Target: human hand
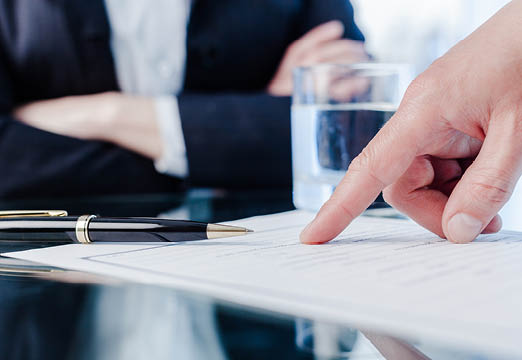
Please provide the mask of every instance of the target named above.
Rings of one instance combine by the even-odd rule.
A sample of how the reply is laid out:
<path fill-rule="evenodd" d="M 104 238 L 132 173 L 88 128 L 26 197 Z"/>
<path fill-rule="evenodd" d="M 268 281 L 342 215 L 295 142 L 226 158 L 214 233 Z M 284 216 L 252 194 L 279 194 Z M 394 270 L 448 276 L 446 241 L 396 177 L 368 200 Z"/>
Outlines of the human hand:
<path fill-rule="evenodd" d="M 368 61 L 368 56 L 361 41 L 342 39 L 344 28 L 342 23 L 338 21 L 331 21 L 316 27 L 308 32 L 302 37 L 291 44 L 286 51 L 284 56 L 275 75 L 269 84 L 267 90 L 271 95 L 280 96 L 291 96 L 293 84 L 292 77 L 292 72 L 295 67 L 316 65 L 322 63 L 330 63 L 341 64 Z"/>
<path fill-rule="evenodd" d="M 102 139 L 106 134 L 105 127 L 116 115 L 117 109 L 116 104 L 119 94 L 117 93 L 103 93 L 101 94 L 78 96 L 71 96 L 47 100 L 37 101 L 25 104 L 15 108 L 13 114 L 16 119 L 26 124 L 43 130 L 61 135 L 83 139 Z"/>
<path fill-rule="evenodd" d="M 152 98 L 134 96 L 116 92 L 107 92 L 98 94 L 66 97 L 29 103 L 16 108 L 13 114 L 16 119 L 26 124 L 42 130 L 65 136 L 88 140 L 98 140 L 110 142 L 138 153 L 152 159 L 160 158 L 162 149 L 156 122 L 154 118 L 156 115 Z"/>
<path fill-rule="evenodd" d="M 300 234 L 303 243 L 322 243 L 330 240 L 340 233 L 356 216 L 360 215 L 382 190 L 386 201 L 431 231 L 456 243 L 471 242 L 480 232 L 497 232 L 502 225 L 497 213 L 510 197 L 522 170 L 522 40 L 512 35 L 522 31 L 522 23 L 519 15 L 522 11 L 522 0 L 512 2 L 480 28 L 437 61 L 411 84 L 396 114 L 381 130 L 357 158 L 353 160 L 345 176 L 330 199 L 323 205 L 315 220 Z"/>

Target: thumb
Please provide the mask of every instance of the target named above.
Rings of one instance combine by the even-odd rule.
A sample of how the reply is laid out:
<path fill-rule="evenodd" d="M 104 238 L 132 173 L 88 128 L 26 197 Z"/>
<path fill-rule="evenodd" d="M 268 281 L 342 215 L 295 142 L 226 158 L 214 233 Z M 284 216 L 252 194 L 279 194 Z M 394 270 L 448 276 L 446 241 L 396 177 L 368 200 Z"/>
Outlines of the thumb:
<path fill-rule="evenodd" d="M 521 122 L 513 112 L 512 119 L 492 119 L 482 147 L 475 161 L 467 170 L 451 194 L 445 207 L 442 219 L 443 232 L 449 240 L 456 243 L 466 243 L 475 239 L 487 226 L 511 196 L 522 169 L 522 146 L 519 137 Z"/>

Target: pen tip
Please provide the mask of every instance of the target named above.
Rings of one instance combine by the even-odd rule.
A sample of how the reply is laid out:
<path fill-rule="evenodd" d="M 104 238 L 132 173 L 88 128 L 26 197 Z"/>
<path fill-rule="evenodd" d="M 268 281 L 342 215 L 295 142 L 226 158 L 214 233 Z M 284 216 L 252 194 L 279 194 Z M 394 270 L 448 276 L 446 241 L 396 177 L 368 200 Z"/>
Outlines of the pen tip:
<path fill-rule="evenodd" d="M 243 227 L 232 226 L 219 224 L 207 224 L 207 239 L 214 239 L 218 238 L 238 236 L 245 235 L 254 231 Z"/>

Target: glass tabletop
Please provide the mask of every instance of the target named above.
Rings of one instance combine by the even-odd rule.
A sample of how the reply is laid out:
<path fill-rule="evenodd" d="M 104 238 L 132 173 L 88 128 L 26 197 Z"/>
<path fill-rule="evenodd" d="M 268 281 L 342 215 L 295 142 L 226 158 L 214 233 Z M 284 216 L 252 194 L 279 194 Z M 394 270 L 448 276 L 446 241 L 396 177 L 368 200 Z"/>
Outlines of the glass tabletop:
<path fill-rule="evenodd" d="M 0 258 L 0 352 L 2 359 L 269 359 L 497 359 L 499 354 L 486 354 L 470 349 L 459 349 L 431 341 L 405 340 L 392 334 L 382 334 L 376 329 L 357 329 L 349 324 L 326 323 L 238 305 L 201 295 L 164 287 L 129 282 L 4 258 Z M 72 214 L 96 214 L 104 216 L 164 216 L 210 222 L 220 222 L 253 216 L 293 210 L 291 192 L 286 190 L 230 191 L 211 189 L 196 189 L 183 194 L 122 196 L 91 198 L 38 199 L 0 202 L 0 210 L 33 209 L 63 209 Z M 366 212 L 367 216 L 398 216 L 395 212 L 379 203 Z M 2 252 L 21 250 L 29 246 L 2 244 L 0 248 Z"/>

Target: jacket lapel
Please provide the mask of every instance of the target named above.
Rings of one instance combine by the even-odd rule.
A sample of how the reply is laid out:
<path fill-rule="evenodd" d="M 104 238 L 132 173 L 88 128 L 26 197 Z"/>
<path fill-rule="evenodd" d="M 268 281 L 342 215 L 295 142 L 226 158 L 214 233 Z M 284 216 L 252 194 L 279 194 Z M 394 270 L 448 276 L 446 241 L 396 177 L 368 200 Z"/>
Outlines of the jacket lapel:
<path fill-rule="evenodd" d="M 94 93 L 114 90 L 118 90 L 115 70 L 110 43 L 111 31 L 104 0 L 62 0 L 63 6 L 68 24 L 68 27 L 74 43 L 78 60 L 82 70 L 82 79 L 81 93 Z"/>

